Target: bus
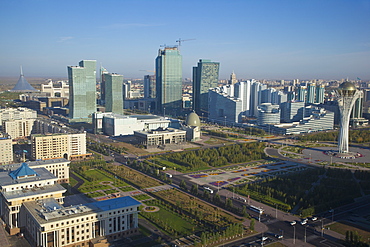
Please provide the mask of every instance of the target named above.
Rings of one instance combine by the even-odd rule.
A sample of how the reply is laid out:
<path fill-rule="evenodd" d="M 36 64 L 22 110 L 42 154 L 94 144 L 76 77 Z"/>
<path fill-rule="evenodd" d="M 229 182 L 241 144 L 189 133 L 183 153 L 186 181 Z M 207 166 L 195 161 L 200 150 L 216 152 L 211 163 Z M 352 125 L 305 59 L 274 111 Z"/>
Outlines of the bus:
<path fill-rule="evenodd" d="M 256 206 L 251 205 L 250 204 L 249 209 L 260 214 L 263 214 L 264 210 Z"/>

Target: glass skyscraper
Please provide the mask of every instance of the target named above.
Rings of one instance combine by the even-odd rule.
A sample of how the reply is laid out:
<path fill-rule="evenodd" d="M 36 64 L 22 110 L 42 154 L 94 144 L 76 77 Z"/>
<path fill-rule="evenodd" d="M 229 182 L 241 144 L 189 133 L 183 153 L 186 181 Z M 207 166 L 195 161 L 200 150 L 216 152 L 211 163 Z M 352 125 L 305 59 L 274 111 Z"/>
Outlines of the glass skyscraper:
<path fill-rule="evenodd" d="M 123 110 L 123 76 L 118 74 L 113 73 L 109 73 L 104 75 L 105 79 L 105 108 L 106 112 L 110 112 L 120 114 L 122 114 Z"/>
<path fill-rule="evenodd" d="M 213 62 L 210 60 L 200 59 L 197 67 L 193 67 L 193 108 L 198 115 L 205 112 L 208 116 L 208 92 L 210 88 L 214 88 L 218 86 L 219 70 L 219 62 Z"/>
<path fill-rule="evenodd" d="M 163 49 L 159 49 L 158 55 L 156 59 L 156 97 L 158 102 L 157 107 L 158 113 L 162 113 L 172 115 L 177 115 L 181 109 L 182 105 L 182 57 L 177 47 L 166 47 Z"/>
<path fill-rule="evenodd" d="M 79 62 L 79 66 L 68 66 L 69 92 L 69 117 L 72 119 L 87 119 L 90 115 L 96 111 L 96 60 L 83 60 Z"/>

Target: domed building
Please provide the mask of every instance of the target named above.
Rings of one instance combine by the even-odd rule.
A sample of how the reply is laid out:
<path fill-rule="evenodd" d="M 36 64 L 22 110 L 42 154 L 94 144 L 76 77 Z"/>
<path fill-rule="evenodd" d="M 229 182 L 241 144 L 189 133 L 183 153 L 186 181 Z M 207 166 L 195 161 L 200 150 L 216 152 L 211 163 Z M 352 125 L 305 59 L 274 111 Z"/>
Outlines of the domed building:
<path fill-rule="evenodd" d="M 186 139 L 190 141 L 196 141 L 200 139 L 200 135 L 201 131 L 200 130 L 201 124 L 199 116 L 194 112 L 191 112 L 187 117 L 183 126 L 183 129 L 186 130 Z"/>

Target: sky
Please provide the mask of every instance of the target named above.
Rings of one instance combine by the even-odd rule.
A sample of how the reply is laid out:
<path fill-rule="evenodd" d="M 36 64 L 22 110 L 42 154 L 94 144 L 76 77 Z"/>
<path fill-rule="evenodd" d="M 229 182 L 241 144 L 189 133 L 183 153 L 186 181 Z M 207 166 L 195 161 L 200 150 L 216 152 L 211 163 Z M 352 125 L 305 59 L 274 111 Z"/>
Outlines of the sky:
<path fill-rule="evenodd" d="M 234 70 L 238 79 L 323 79 L 327 80 L 344 78 L 370 80 L 370 0 L 171 0 L 65 0 L 61 1 L 53 0 L 0 0 L 0 31 L 0 77 L 18 77 L 22 65 L 25 77 L 67 77 L 67 66 L 76 65 L 83 59 L 94 59 L 110 72 L 123 74 L 125 78 L 142 78 L 147 74 L 152 74 L 155 66 L 155 59 L 161 45 L 178 45 L 177 40 L 188 40 L 182 42 L 180 49 L 183 59 L 183 78 L 192 78 L 192 67 L 196 66 L 200 58 L 220 62 L 220 79 L 227 79 Z"/>

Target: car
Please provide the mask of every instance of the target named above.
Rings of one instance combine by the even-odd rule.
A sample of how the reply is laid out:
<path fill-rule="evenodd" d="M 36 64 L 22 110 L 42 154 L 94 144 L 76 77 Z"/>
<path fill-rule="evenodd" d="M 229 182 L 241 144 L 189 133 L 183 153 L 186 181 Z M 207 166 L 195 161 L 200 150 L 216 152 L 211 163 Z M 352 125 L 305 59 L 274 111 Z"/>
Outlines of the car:
<path fill-rule="evenodd" d="M 292 221 L 291 223 L 290 221 L 290 225 L 292 225 L 292 226 L 296 224 L 296 221 Z"/>
<path fill-rule="evenodd" d="M 268 240 L 268 237 L 263 236 L 262 238 L 261 236 L 261 240 L 264 241 Z"/>
<path fill-rule="evenodd" d="M 302 222 L 301 220 L 301 225 L 304 225 L 308 223 L 306 222 L 308 221 L 304 220 Z"/>
<path fill-rule="evenodd" d="M 278 239 L 282 239 L 283 237 L 283 235 L 279 235 L 277 234 L 274 236 Z"/>
<path fill-rule="evenodd" d="M 311 219 L 312 221 L 316 221 L 317 219 L 317 217 L 312 217 Z"/>

